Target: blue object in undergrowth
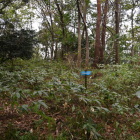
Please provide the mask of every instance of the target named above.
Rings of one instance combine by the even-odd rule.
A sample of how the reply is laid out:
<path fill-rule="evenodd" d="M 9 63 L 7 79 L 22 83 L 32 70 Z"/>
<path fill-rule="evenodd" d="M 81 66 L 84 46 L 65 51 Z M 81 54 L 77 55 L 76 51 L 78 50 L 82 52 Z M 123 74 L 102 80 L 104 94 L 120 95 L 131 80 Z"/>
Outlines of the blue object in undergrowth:
<path fill-rule="evenodd" d="M 91 75 L 91 71 L 82 71 L 80 74 L 84 76 L 84 75 L 88 75 L 86 76 Z"/>
<path fill-rule="evenodd" d="M 85 77 L 85 87 L 87 90 L 87 76 L 91 75 L 91 71 L 88 71 L 84 70 L 86 71 L 82 71 L 80 74 Z"/>

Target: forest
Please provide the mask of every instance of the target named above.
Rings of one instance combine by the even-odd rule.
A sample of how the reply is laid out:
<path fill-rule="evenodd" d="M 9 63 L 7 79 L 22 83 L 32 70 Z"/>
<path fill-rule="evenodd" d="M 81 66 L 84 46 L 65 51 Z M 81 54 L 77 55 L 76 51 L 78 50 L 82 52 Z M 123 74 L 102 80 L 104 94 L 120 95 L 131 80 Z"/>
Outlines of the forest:
<path fill-rule="evenodd" d="M 0 140 L 140 140 L 140 0 L 0 0 Z"/>

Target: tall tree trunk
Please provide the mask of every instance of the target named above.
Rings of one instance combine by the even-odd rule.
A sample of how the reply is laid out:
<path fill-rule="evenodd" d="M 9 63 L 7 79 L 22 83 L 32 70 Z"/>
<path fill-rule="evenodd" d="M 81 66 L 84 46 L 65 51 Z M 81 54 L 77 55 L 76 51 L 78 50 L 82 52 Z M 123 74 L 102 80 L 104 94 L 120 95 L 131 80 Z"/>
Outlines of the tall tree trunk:
<path fill-rule="evenodd" d="M 53 22 L 52 13 L 49 11 L 51 11 L 51 7 L 50 4 L 51 6 L 51 1 L 49 0 L 49 4 L 48 8 L 47 8 L 49 12 L 48 12 L 50 19 L 51 27 L 50 25 L 51 35 L 51 40 L 52 38 L 51 47 L 51 59 L 55 58 L 54 57 L 54 34 L 53 30 L 54 32 L 54 27 Z"/>
<path fill-rule="evenodd" d="M 89 2 L 85 1 L 87 0 L 83 0 L 81 1 L 81 5 L 80 7 L 80 2 L 79 4 L 79 13 L 81 18 L 83 22 L 84 28 L 83 26 L 83 31 L 81 37 L 81 38 L 86 40 L 85 48 L 86 50 L 85 56 L 86 54 L 85 59 L 85 66 L 88 67 L 89 63 L 89 43 L 88 30 L 86 21 L 87 19 L 86 20 L 87 16 L 86 18 L 87 12 L 87 10 Z M 83 7 L 82 10 L 80 8 L 81 7 Z"/>
<path fill-rule="evenodd" d="M 58 12 L 60 17 L 60 27 L 61 25 L 63 40 L 65 37 L 65 28 L 64 17 L 62 16 L 64 16 L 63 12 L 60 7 L 59 2 L 56 0 L 54 0 L 57 7 Z M 62 40 L 62 47 L 61 45 L 62 51 L 61 55 L 62 59 L 64 58 L 65 46 L 65 45 Z"/>
<path fill-rule="evenodd" d="M 101 45 L 100 38 L 100 32 L 101 18 L 101 1 L 99 0 L 97 0 L 97 16 L 96 29 L 96 33 L 95 46 L 94 55 L 94 59 L 93 66 L 97 68 L 97 64 L 99 63 L 100 57 L 100 49 Z"/>
<path fill-rule="evenodd" d="M 88 31 L 86 21 L 87 16 L 86 18 L 87 13 L 88 3 L 84 0 L 83 3 L 84 8 L 83 9 L 83 14 L 84 26 L 86 41 L 86 55 L 85 62 L 87 68 L 89 64 L 89 42 Z"/>
<path fill-rule="evenodd" d="M 106 32 L 106 25 L 107 19 L 108 5 L 108 0 L 106 0 L 105 3 L 103 10 L 103 14 L 102 27 L 101 38 L 101 42 L 100 55 L 100 62 L 103 63 L 104 62 L 104 58 L 105 44 L 106 40 L 105 42 Z"/>
<path fill-rule="evenodd" d="M 115 58 L 115 64 L 119 63 L 119 10 L 120 12 L 119 8 L 120 0 L 115 0 L 115 35 L 116 35 L 114 44 Z"/>
<path fill-rule="evenodd" d="M 133 5 L 131 12 L 131 31 L 132 41 L 131 52 L 131 56 L 134 56 L 134 4 L 135 6 L 134 0 L 132 0 L 132 7 Z"/>
<path fill-rule="evenodd" d="M 89 40 L 87 28 L 86 26 L 86 59 L 85 64 L 86 62 L 86 67 L 90 66 L 89 65 Z"/>
<path fill-rule="evenodd" d="M 79 0 L 77 0 L 78 16 L 78 67 L 81 67 L 81 60 L 82 62 L 81 57 L 81 18 L 80 11 L 81 13 L 80 9 L 80 7 L 79 3 L 80 5 Z"/>

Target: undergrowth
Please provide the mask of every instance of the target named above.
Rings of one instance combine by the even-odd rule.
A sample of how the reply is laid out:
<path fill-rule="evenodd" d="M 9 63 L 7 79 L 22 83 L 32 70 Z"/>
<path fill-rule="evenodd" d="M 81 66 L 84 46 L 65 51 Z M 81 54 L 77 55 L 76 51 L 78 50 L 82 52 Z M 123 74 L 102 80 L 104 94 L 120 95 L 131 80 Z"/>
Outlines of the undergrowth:
<path fill-rule="evenodd" d="M 140 66 L 135 65 L 131 68 L 129 65 L 105 66 L 104 69 L 96 70 L 92 68 L 88 69 L 92 71 L 92 75 L 88 77 L 88 88 L 84 88 L 84 77 L 80 76 L 80 71 L 83 69 L 73 68 L 61 62 L 51 61 L 52 62 L 32 60 L 28 61 L 17 59 L 12 67 L 8 62 L 0 66 L 0 101 L 1 99 L 0 108 L 0 139 L 5 140 L 13 140 L 17 139 L 22 140 L 33 140 L 37 139 L 56 140 L 92 140 L 96 139 L 101 140 L 139 140 L 140 134 L 140 82 Z M 100 73 L 96 77 L 93 75 Z"/>

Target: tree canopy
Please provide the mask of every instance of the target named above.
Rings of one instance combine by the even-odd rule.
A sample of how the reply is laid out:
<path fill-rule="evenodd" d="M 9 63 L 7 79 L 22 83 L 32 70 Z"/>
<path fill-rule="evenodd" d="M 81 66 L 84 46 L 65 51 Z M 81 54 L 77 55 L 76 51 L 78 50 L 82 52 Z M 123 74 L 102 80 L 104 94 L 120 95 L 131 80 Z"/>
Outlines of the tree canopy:
<path fill-rule="evenodd" d="M 5 32 L 3 35 L 0 36 L 0 54 L 1 62 L 3 62 L 10 59 L 16 58 L 29 59 L 32 57 L 33 53 L 33 44 L 35 44 L 35 38 L 34 40 L 35 34 L 36 33 L 32 30 L 26 30 L 22 29 L 18 31 Z"/>

